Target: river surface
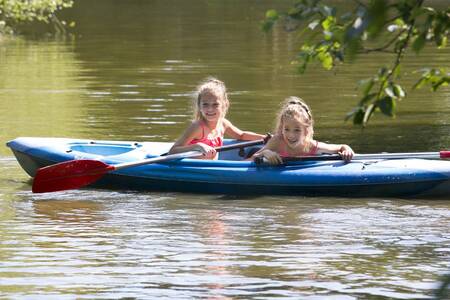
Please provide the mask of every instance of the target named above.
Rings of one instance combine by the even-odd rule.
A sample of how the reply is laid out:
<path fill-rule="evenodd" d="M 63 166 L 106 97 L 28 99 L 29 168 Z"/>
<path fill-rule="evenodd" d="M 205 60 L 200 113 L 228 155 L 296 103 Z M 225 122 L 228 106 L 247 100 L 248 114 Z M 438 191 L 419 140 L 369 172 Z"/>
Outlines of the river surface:
<path fill-rule="evenodd" d="M 86 189 L 39 195 L 31 194 L 31 180 L 19 166 L 5 143 L 19 136 L 36 136 L 139 141 L 174 141 L 190 122 L 192 114 L 190 95 L 199 81 L 212 74 L 227 83 L 231 101 L 228 118 L 241 128 L 263 133 L 273 130 L 275 113 L 284 97 L 298 95 L 311 105 L 316 122 L 315 131 L 317 140 L 350 144 L 359 153 L 433 151 L 450 148 L 450 92 L 447 87 L 431 94 L 428 90 L 409 90 L 415 81 L 414 71 L 426 65 L 449 67 L 450 50 L 425 49 L 420 55 L 408 54 L 402 70 L 402 83 L 409 89 L 408 97 L 399 104 L 394 120 L 377 114 L 365 130 L 344 121 L 345 114 L 358 102 L 357 81 L 370 76 L 380 65 L 392 62 L 390 55 L 380 54 L 362 58 L 331 73 L 313 64 L 304 75 L 297 74 L 292 63 L 300 42 L 293 33 L 289 34 L 278 28 L 269 34 L 262 33 L 259 26 L 267 8 L 287 8 L 291 1 L 205 1 L 162 0 L 142 1 L 85 0 L 76 2 L 75 7 L 63 15 L 77 24 L 72 38 L 1 39 L 0 44 L 0 298 L 5 299 L 338 299 L 430 299 L 439 283 L 439 276 L 450 271 L 450 198 L 441 200 L 376 198 L 362 199 L 290 197 L 267 196 L 250 198 L 187 194 Z M 434 1 L 439 6 L 446 1 Z"/>

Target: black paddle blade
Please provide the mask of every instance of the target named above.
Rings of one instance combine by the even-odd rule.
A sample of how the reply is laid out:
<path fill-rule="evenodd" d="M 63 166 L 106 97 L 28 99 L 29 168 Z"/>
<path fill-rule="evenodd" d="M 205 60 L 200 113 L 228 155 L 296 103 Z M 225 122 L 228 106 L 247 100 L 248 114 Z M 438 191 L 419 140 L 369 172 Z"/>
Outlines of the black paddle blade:
<path fill-rule="evenodd" d="M 94 182 L 99 179 L 105 174 L 115 169 L 113 166 L 97 160 L 91 160 L 86 159 L 82 160 L 75 160 L 64 162 L 41 168 L 37 172 L 34 178 L 32 189 L 33 193 L 42 193 L 59 191 L 79 188 Z"/>

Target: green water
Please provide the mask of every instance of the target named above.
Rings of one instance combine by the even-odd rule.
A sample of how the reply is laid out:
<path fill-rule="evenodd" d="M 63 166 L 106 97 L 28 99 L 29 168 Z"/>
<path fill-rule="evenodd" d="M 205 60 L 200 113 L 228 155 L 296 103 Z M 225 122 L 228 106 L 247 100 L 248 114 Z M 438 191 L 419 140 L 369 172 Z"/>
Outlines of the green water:
<path fill-rule="evenodd" d="M 17 164 L 5 142 L 19 136 L 38 136 L 141 141 L 174 141 L 189 123 L 192 115 L 190 97 L 199 81 L 211 74 L 225 81 L 230 93 L 231 105 L 228 118 L 240 128 L 264 133 L 273 129 L 276 110 L 285 96 L 298 95 L 311 105 L 316 122 L 315 131 L 317 140 L 350 144 L 358 153 L 432 151 L 450 147 L 450 96 L 448 87 L 433 94 L 426 90 L 411 91 L 399 106 L 395 120 L 377 116 L 364 131 L 342 120 L 358 101 L 357 80 L 370 76 L 380 65 L 390 62 L 390 56 L 382 54 L 362 58 L 332 73 L 313 65 L 304 75 L 297 75 L 291 63 L 299 46 L 296 36 L 278 29 L 267 35 L 261 32 L 259 25 L 266 9 L 288 7 L 291 1 L 181 1 L 128 1 L 76 1 L 74 9 L 65 13 L 66 19 L 77 21 L 74 37 L 65 40 L 43 39 L 2 39 L 0 46 L 0 298 L 28 299 L 165 298 L 259 299 L 264 298 L 323 299 L 419 299 L 431 296 L 439 275 L 450 270 L 450 205 L 448 201 L 282 197 L 237 198 L 171 193 L 138 193 L 87 189 L 37 196 L 30 192 L 30 180 Z M 419 56 L 412 54 L 405 60 L 402 82 L 408 88 L 415 83 L 413 71 L 425 65 L 449 67 L 450 50 L 425 49 Z"/>

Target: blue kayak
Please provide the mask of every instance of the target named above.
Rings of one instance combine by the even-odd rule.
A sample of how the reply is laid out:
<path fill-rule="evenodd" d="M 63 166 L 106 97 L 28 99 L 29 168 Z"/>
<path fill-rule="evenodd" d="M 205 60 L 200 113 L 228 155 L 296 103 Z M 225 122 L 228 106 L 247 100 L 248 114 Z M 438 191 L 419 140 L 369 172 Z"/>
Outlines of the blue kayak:
<path fill-rule="evenodd" d="M 261 195 L 262 194 L 361 197 L 441 197 L 450 198 L 450 161 L 406 158 L 396 159 L 377 159 L 355 160 L 347 164 L 341 160 L 322 160 L 290 161 L 280 166 L 259 165 L 243 159 L 253 148 L 237 149 L 221 152 L 218 160 L 204 160 L 187 158 L 121 169 L 107 174 L 93 185 L 104 188 L 164 191 L 176 191 L 200 193 Z M 39 168 L 61 162 L 79 159 L 87 159 L 100 160 L 111 165 L 138 161 L 160 156 L 168 152 L 173 143 L 165 142 L 132 142 L 53 138 L 20 137 L 7 143 L 13 152 L 22 168 L 33 178 Z M 234 144 L 236 140 L 226 140 L 224 144 Z"/>

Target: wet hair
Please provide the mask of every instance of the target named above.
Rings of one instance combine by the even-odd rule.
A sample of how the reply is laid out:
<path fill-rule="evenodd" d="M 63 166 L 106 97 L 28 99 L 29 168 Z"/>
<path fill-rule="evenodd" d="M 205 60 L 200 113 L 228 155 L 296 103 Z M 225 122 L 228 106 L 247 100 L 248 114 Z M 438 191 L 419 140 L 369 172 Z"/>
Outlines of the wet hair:
<path fill-rule="evenodd" d="M 294 119 L 300 122 L 305 131 L 305 140 L 303 152 L 307 152 L 311 149 L 312 145 L 314 131 L 313 128 L 314 123 L 313 118 L 311 111 L 309 107 L 300 97 L 291 96 L 286 98 L 278 115 L 276 129 L 275 127 L 275 132 L 281 136 L 283 133 L 283 127 L 285 119 Z"/>
<path fill-rule="evenodd" d="M 222 116 L 225 116 L 228 110 L 229 106 L 229 101 L 227 93 L 225 84 L 221 81 L 216 78 L 212 77 L 208 77 L 198 85 L 196 91 L 194 95 L 194 120 L 202 120 L 203 118 L 200 109 L 200 103 L 202 96 L 208 94 L 212 94 L 216 96 L 222 105 L 223 112 Z"/>

